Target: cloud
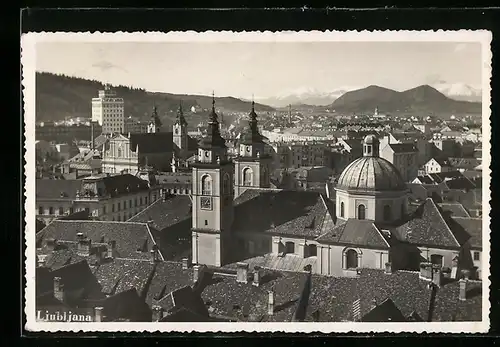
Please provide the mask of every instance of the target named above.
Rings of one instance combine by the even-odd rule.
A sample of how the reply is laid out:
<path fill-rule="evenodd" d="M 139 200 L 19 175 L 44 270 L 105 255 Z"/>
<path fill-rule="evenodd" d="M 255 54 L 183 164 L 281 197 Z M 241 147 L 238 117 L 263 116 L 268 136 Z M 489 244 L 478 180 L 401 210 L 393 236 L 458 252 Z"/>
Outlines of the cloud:
<path fill-rule="evenodd" d="M 458 43 L 460 44 L 456 44 L 454 48 L 454 52 L 456 52 L 457 53 L 462 51 L 466 49 L 467 48 L 467 44 L 463 43 Z"/>
<path fill-rule="evenodd" d="M 98 68 L 103 71 L 114 69 L 123 70 L 121 71 L 127 72 L 127 70 L 123 68 L 108 61 L 100 61 L 93 64 L 92 63 L 92 67 Z"/>

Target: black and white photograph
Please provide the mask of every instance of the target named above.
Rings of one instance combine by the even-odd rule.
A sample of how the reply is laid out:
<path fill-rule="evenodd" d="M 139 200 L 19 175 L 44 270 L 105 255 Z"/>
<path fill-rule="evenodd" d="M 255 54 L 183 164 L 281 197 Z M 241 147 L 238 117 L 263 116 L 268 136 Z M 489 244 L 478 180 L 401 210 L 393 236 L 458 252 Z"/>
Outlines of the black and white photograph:
<path fill-rule="evenodd" d="M 489 327 L 490 97 L 491 35 L 488 31 L 411 32 L 378 32 L 194 33 L 36 33 L 23 35 L 22 51 L 26 148 L 26 300 L 27 330 L 36 331 L 140 331 L 437 332 L 486 332 Z"/>

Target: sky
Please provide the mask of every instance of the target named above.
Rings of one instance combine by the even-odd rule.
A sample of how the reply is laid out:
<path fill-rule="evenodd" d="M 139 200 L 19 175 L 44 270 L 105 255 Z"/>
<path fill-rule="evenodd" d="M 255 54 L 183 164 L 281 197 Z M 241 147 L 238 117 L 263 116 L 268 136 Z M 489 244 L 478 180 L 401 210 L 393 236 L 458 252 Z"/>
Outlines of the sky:
<path fill-rule="evenodd" d="M 215 42 L 173 42 L 167 43 L 143 42 L 90 43 L 86 42 L 39 42 L 36 46 L 36 71 L 58 73 L 110 83 L 137 87 L 152 91 L 182 94 L 195 94 L 229 96 L 248 98 L 254 95 L 256 99 L 278 96 L 293 90 L 308 88 L 324 92 L 355 86 L 361 88 L 373 84 L 397 90 L 404 90 L 424 84 L 449 83 L 464 83 L 476 87 L 481 87 L 481 43 L 433 42 Z"/>

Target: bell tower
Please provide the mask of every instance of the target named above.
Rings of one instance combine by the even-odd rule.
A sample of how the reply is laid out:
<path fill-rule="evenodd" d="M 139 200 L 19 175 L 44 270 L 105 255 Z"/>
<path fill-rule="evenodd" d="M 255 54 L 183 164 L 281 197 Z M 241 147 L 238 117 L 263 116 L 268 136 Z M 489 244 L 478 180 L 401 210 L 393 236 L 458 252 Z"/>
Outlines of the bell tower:
<path fill-rule="evenodd" d="M 257 117 L 255 110 L 255 105 L 252 100 L 252 108 L 248 118 L 248 125 L 244 130 L 240 136 L 239 143 L 238 156 L 235 160 L 235 197 L 240 195 L 249 188 L 270 188 L 270 178 L 271 156 L 265 152 L 265 145 L 263 137 L 258 130 Z"/>
<path fill-rule="evenodd" d="M 156 133 L 160 132 L 160 131 L 162 124 L 159 118 L 156 105 L 153 106 L 153 111 L 152 113 L 150 122 L 148 123 L 147 132 L 150 133 Z"/>
<path fill-rule="evenodd" d="M 183 113 L 182 102 L 180 102 L 177 114 L 176 120 L 173 126 L 173 142 L 176 149 L 180 158 L 185 159 L 188 148 L 188 144 L 187 121 L 186 121 Z"/>
<path fill-rule="evenodd" d="M 213 98 L 211 111 L 206 133 L 200 142 L 196 160 L 192 167 L 192 199 L 193 203 L 192 214 L 192 262 L 196 264 L 202 264 L 214 266 L 222 266 L 228 262 L 231 238 L 230 231 L 233 221 L 233 199 L 234 195 L 233 186 L 233 162 L 228 158 L 226 144 L 220 133 L 218 118 L 215 109 L 215 98 Z"/>

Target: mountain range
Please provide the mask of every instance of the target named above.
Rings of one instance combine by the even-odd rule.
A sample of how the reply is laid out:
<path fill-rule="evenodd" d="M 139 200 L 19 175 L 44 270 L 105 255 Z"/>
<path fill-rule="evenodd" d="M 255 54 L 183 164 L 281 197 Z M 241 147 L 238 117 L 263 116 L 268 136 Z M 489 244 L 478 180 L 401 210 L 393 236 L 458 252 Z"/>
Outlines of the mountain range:
<path fill-rule="evenodd" d="M 36 121 L 55 121 L 78 117 L 91 117 L 91 99 L 97 97 L 98 91 L 103 89 L 103 82 L 42 72 L 36 72 Z M 175 118 L 177 110 L 181 101 L 184 109 L 189 114 L 188 123 L 193 126 L 206 119 L 206 115 L 212 104 L 212 97 L 201 95 L 187 95 L 149 92 L 142 89 L 124 86 L 112 86 L 118 96 L 124 98 L 125 106 L 125 117 L 132 116 L 142 119 L 149 119 L 154 105 L 156 106 L 165 126 L 169 125 Z M 224 113 L 225 121 L 233 122 L 231 113 L 243 112 L 248 114 L 251 109 L 251 102 L 242 100 L 232 97 L 216 97 L 216 108 L 220 115 Z M 254 109 L 258 112 L 273 112 L 274 108 L 257 102 Z M 188 112 L 193 106 L 199 111 L 195 113 Z"/>
<path fill-rule="evenodd" d="M 428 113 L 475 114 L 481 114 L 481 103 L 455 100 L 448 97 L 429 85 L 424 85 L 401 92 L 373 85 L 362 89 L 347 92 L 333 102 L 329 107 L 337 112 L 344 113 L 349 113 L 372 112 L 378 107 L 380 113 L 409 113 L 413 112 Z"/>
<path fill-rule="evenodd" d="M 342 95 L 350 91 L 362 89 L 362 87 L 356 86 L 344 86 L 328 91 L 321 91 L 315 88 L 311 88 L 305 87 L 283 92 L 273 97 L 258 99 L 258 102 L 280 108 L 290 105 L 298 105 L 302 104 L 306 105 L 323 106 L 327 106 L 331 104 Z M 431 86 L 451 99 L 462 101 L 480 102 L 482 95 L 481 89 L 475 86 L 471 86 L 463 83 L 447 83 L 442 81 Z"/>

